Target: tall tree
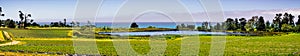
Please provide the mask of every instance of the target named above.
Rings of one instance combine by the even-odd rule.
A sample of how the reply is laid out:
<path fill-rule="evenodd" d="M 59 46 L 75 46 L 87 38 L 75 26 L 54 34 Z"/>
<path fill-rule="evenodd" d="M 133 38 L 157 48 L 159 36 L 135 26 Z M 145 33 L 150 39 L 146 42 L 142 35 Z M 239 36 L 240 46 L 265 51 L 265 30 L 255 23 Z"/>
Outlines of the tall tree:
<path fill-rule="evenodd" d="M 207 22 L 203 22 L 202 25 L 202 30 L 208 31 L 210 28 L 209 23 Z"/>
<path fill-rule="evenodd" d="M 300 15 L 298 15 L 298 21 L 296 23 L 296 29 L 299 33 L 300 29 Z"/>
<path fill-rule="evenodd" d="M 6 15 L 2 14 L 2 7 L 0 7 L 0 16 L 4 16 L 3 17 Z M 4 25 L 1 24 L 4 24 L 4 21 L 0 20 L 0 27 Z"/>
<path fill-rule="evenodd" d="M 296 22 L 297 26 L 300 26 L 300 15 L 298 15 L 298 21 Z"/>
<path fill-rule="evenodd" d="M 262 31 L 266 30 L 265 29 L 265 27 L 264 18 L 262 16 L 260 16 L 257 23 L 257 30 Z"/>
<path fill-rule="evenodd" d="M 229 17 L 226 21 L 226 29 L 229 30 L 235 30 L 236 27 L 234 23 L 234 19 L 230 18 Z"/>
<path fill-rule="evenodd" d="M 266 23 L 266 29 L 267 29 L 271 28 L 271 24 L 268 20 Z"/>
<path fill-rule="evenodd" d="M 296 17 L 291 14 L 289 14 L 288 18 L 289 16 L 289 25 L 294 26 L 295 26 L 294 23 L 294 18 Z"/>
<path fill-rule="evenodd" d="M 242 31 L 246 31 L 245 26 L 247 24 L 247 20 L 245 18 L 241 18 L 240 20 L 239 18 L 240 23 L 240 27 Z"/>
<path fill-rule="evenodd" d="M 28 26 L 29 23 L 27 21 L 29 17 L 31 17 L 31 14 L 24 14 L 22 11 L 19 11 L 20 14 L 19 14 L 19 16 L 21 20 L 21 23 L 23 21 L 23 25 L 22 25 L 24 29 Z M 23 20 L 24 20 L 24 21 Z"/>
<path fill-rule="evenodd" d="M 275 31 L 280 31 L 281 29 L 281 24 L 282 26 L 281 21 L 282 17 L 281 19 L 282 14 L 280 13 L 278 14 L 276 14 L 275 19 L 273 21 L 272 27 L 274 27 Z"/>
<path fill-rule="evenodd" d="M 236 28 L 234 29 L 240 29 L 238 18 L 235 18 L 235 22 L 234 23 Z"/>
<path fill-rule="evenodd" d="M 220 23 L 217 23 L 216 27 L 215 25 L 215 30 L 222 30 L 221 27 Z"/>
<path fill-rule="evenodd" d="M 2 7 L 0 7 L 0 16 L 5 16 L 5 14 L 2 14 Z"/>
<path fill-rule="evenodd" d="M 288 13 L 285 13 L 283 19 L 282 18 L 282 23 L 280 24 L 288 24 L 289 22 L 289 18 Z"/>
<path fill-rule="evenodd" d="M 64 20 L 64 24 L 63 22 L 65 28 L 66 25 L 67 27 L 66 21 L 66 17 Z"/>
<path fill-rule="evenodd" d="M 20 13 L 19 16 L 22 22 L 24 19 L 24 13 L 21 11 L 18 12 Z"/>
<path fill-rule="evenodd" d="M 246 30 L 249 31 L 254 31 L 256 28 L 257 22 L 256 22 L 258 18 L 258 16 L 253 16 L 252 18 L 248 20 L 247 24 L 245 26 Z"/>

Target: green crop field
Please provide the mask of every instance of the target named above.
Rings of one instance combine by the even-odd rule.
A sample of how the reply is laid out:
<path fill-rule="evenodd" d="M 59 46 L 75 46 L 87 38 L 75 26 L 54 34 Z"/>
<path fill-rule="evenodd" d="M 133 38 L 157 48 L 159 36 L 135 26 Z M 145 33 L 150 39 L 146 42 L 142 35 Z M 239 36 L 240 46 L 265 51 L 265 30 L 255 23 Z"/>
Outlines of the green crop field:
<path fill-rule="evenodd" d="M 3 29 L 1 30 L 6 31 L 11 33 L 15 36 L 14 37 L 20 38 L 21 37 L 28 37 L 43 38 L 57 38 L 68 37 L 67 34 L 70 30 L 64 29 L 33 29 L 29 30 L 19 29 Z"/>
<path fill-rule="evenodd" d="M 226 45 L 224 50 L 224 55 L 238 55 L 236 56 L 247 55 L 253 56 L 260 55 L 266 55 L 271 56 L 278 55 L 282 55 L 286 56 L 287 55 L 291 55 L 296 52 L 300 52 L 300 41 L 299 43 L 300 38 L 300 34 L 298 33 L 293 33 L 291 34 L 279 36 L 227 36 L 226 39 Z M 69 38 L 57 38 L 53 39 L 49 38 L 41 39 L 43 38 L 17 38 L 16 40 L 20 41 L 24 44 L 9 46 L 0 47 L 0 50 L 4 51 L 15 50 L 21 50 L 33 52 L 58 52 L 68 54 L 72 54 L 74 53 L 73 44 L 72 40 Z M 97 41 L 98 51 L 99 49 L 100 54 L 105 55 L 117 55 L 116 49 L 114 48 L 113 43 L 112 41 Z M 198 55 L 205 55 L 205 56 L 209 55 L 211 47 L 211 44 L 212 36 L 199 36 L 200 42 L 200 46 L 192 46 L 195 47 L 199 47 L 200 49 L 199 48 L 200 51 Z M 164 53 L 166 55 L 178 55 L 180 54 L 181 44 L 182 40 L 178 39 L 180 40 L 167 40 L 167 45 L 166 49 Z M 149 41 L 133 40 L 130 43 L 134 50 L 138 53 L 142 54 L 146 54 L 150 51 L 151 47 L 150 49 Z M 186 36 L 181 39 L 188 39 L 192 37 Z M 191 45 L 196 44 L 191 42 L 192 43 L 184 44 L 185 45 Z M 29 36 L 31 35 L 26 35 Z M 165 41 L 160 41 L 163 42 Z"/>

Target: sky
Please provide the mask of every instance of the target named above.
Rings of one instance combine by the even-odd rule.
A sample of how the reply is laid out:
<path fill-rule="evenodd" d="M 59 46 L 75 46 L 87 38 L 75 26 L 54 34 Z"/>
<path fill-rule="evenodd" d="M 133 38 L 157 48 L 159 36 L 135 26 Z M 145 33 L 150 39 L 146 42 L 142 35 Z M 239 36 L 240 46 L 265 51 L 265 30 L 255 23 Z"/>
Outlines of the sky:
<path fill-rule="evenodd" d="M 170 15 L 180 16 L 184 15 L 189 14 L 194 18 L 194 21 L 199 22 L 208 21 L 219 22 L 223 20 L 210 20 L 207 16 L 203 5 L 202 5 L 200 0 L 178 0 L 180 1 L 172 0 L 163 0 L 165 1 L 159 0 L 103 0 L 100 5 L 101 5 L 98 10 L 97 13 L 96 20 L 93 21 L 100 22 L 110 22 L 114 21 L 115 16 L 118 15 L 118 12 L 122 12 L 120 17 L 131 17 L 126 14 L 127 13 L 135 12 L 134 8 L 138 9 L 143 8 L 152 8 L 156 7 L 160 9 L 163 9 L 167 11 L 171 11 Z M 7 19 L 7 18 L 16 20 L 20 20 L 18 16 L 18 11 L 21 11 L 25 13 L 32 14 L 32 18 L 30 19 L 33 19 L 37 22 L 51 22 L 62 21 L 66 17 L 67 21 L 71 21 L 74 17 L 77 6 L 77 0 L 0 0 L 0 8 L 1 6 L 5 15 L 4 17 L 0 17 L 2 19 Z M 296 16 L 296 15 L 300 15 L 300 0 L 220 0 L 221 6 L 225 16 L 224 19 L 229 17 L 234 18 L 245 18 L 249 19 L 253 16 L 264 16 L 266 20 L 266 21 L 271 20 L 273 19 L 276 13 L 281 13 L 288 12 Z M 145 14 L 140 14 L 143 16 L 141 16 L 134 21 L 138 22 L 170 22 L 173 20 L 161 14 L 151 13 L 147 13 Z M 126 9 L 120 9 L 124 6 L 126 5 L 130 6 Z M 180 19 L 184 20 L 188 20 L 184 18 L 191 18 L 189 17 L 184 17 L 184 16 Z M 180 10 L 182 5 L 185 8 L 182 10 Z M 169 7 L 163 7 L 163 5 L 167 5 Z M 179 2 L 179 5 L 176 5 L 176 2 Z M 122 19 L 118 21 L 122 22 Z M 156 11 L 159 12 L 163 12 L 161 11 Z M 86 11 L 89 12 L 89 10 Z M 168 8 L 173 8 L 171 9 Z M 81 15 L 84 16 L 86 15 Z"/>

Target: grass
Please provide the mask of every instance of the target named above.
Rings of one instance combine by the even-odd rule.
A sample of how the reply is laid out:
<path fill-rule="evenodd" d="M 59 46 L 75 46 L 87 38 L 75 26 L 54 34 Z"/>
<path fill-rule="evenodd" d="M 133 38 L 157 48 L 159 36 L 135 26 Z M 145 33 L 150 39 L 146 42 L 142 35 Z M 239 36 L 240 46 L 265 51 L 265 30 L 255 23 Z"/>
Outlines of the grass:
<path fill-rule="evenodd" d="M 293 34 L 286 35 L 280 36 L 227 36 L 226 39 L 226 43 L 224 55 L 238 55 L 236 56 L 245 55 L 251 56 L 262 55 L 266 55 L 270 56 L 279 55 L 289 55 L 295 52 L 296 52 L 300 51 L 300 41 L 299 43 L 300 37 L 299 39 L 300 34 L 299 33 L 295 33 Z M 59 52 L 73 54 L 74 52 L 73 42 L 72 42 L 71 38 L 17 38 L 17 40 L 26 43 L 21 45 L 10 46 L 0 47 L 0 50 L 21 50 L 37 52 Z M 96 42 L 98 47 L 97 47 L 100 53 L 100 54 L 107 55 L 117 55 L 116 49 L 114 48 L 113 43 L 112 41 L 100 41 L 100 40 Z M 169 56 L 179 55 L 180 53 L 181 46 L 182 40 L 167 40 L 167 46 L 165 51 L 164 54 Z M 200 36 L 200 46 L 191 46 L 194 47 L 200 47 L 199 51 L 200 49 L 199 55 L 204 56 L 210 55 L 209 54 L 211 48 L 211 44 L 212 36 Z M 149 43 L 149 41 L 137 40 L 131 40 L 130 43 L 133 48 L 137 53 L 142 54 L 147 54 L 150 50 L 151 49 Z M 187 36 L 182 39 L 187 39 L 192 38 L 189 36 Z M 188 41 L 190 45 L 196 44 L 189 41 Z M 160 41 L 158 42 L 162 42 L 164 41 Z"/>
<path fill-rule="evenodd" d="M 68 29 L 32 29 L 28 30 L 22 29 L 3 29 L 1 30 L 6 31 L 12 33 L 12 35 L 15 35 L 13 36 L 17 38 L 28 37 L 43 38 L 63 38 L 68 37 L 67 35 L 69 31 L 72 31 Z"/>
<path fill-rule="evenodd" d="M 0 41 L 5 41 L 5 38 L 2 31 L 0 31 Z"/>

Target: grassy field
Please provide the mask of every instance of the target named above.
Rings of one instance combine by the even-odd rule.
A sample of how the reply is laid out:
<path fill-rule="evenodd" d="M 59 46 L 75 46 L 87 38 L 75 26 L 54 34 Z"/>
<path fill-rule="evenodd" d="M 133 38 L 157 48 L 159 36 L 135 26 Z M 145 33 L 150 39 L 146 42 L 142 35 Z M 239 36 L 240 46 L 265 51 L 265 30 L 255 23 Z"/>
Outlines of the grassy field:
<path fill-rule="evenodd" d="M 42 38 L 63 38 L 68 37 L 67 35 L 70 30 L 68 29 L 33 29 L 29 30 L 19 29 L 1 29 L 1 30 L 9 32 L 13 34 L 15 36 L 13 37 L 20 38 L 25 37 L 29 38 L 27 37 Z"/>
<path fill-rule="evenodd" d="M 300 44 L 299 39 L 300 41 L 300 34 L 298 33 L 293 33 L 293 34 L 278 36 L 227 36 L 226 39 L 226 44 L 225 48 L 224 55 L 238 55 L 236 56 L 245 55 L 249 55 L 253 56 L 260 55 L 266 55 L 270 56 L 279 55 L 290 55 L 294 53 L 295 52 L 299 52 L 300 50 Z M 73 43 L 71 39 L 72 38 L 18 38 L 15 40 L 21 41 L 23 44 L 11 46 L 7 46 L 1 47 L 0 48 L 3 52 L 11 50 L 21 50 L 33 52 L 56 52 L 68 54 L 73 54 L 74 52 L 73 48 Z M 117 55 L 116 49 L 114 48 L 113 43 L 112 41 L 102 41 L 100 40 L 96 42 L 99 50 L 100 54 L 105 55 Z M 135 40 L 131 40 L 130 43 L 134 50 L 139 53 L 142 54 L 147 54 L 151 48 L 150 49 L 149 42 L 150 41 Z M 179 55 L 182 43 L 181 45 L 181 40 L 167 40 L 167 46 L 164 54 L 167 55 Z M 203 55 L 205 56 L 209 55 L 211 45 L 211 41 L 212 37 L 210 36 L 200 36 L 200 46 L 193 46 L 196 47 L 200 47 L 200 50 L 199 55 Z M 182 39 L 188 39 L 191 37 L 187 36 Z M 190 43 L 188 44 L 184 44 L 187 45 L 192 45 L 195 43 Z M 31 35 L 26 35 L 29 36 Z"/>

